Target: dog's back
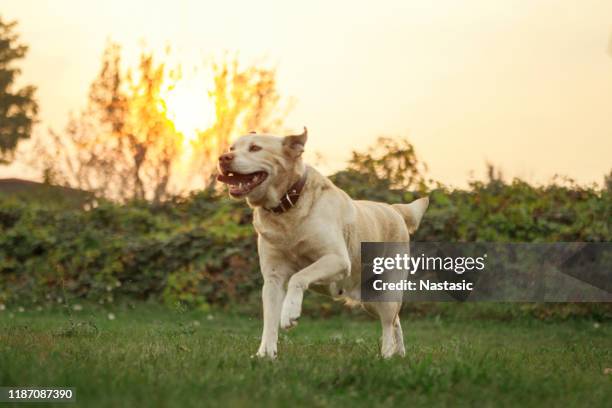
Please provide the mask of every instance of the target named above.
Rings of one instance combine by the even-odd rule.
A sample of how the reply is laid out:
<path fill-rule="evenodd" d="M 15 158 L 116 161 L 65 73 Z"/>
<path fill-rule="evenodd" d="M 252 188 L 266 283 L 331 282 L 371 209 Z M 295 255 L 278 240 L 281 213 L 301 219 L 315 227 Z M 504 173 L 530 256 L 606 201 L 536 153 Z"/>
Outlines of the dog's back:
<path fill-rule="evenodd" d="M 389 204 L 363 200 L 354 200 L 353 202 L 358 220 L 355 224 L 357 229 L 357 238 L 361 242 L 407 241 L 409 239 L 408 232 L 403 216 Z"/>
<path fill-rule="evenodd" d="M 361 242 L 376 242 L 385 241 L 396 242 L 409 240 L 409 234 L 414 233 L 418 227 L 421 219 L 427 208 L 428 204 L 428 198 L 422 198 L 407 204 L 389 204 L 377 202 L 361 200 L 354 200 L 353 202 L 359 219 L 356 224 L 358 227 L 358 236 Z"/>

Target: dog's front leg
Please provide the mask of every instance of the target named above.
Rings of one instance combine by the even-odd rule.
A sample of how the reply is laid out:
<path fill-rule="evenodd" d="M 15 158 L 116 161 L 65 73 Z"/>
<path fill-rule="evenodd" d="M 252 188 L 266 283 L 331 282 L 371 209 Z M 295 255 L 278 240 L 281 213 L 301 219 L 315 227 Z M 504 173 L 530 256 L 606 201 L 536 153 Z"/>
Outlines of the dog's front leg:
<path fill-rule="evenodd" d="M 304 290 L 308 288 L 310 284 L 323 280 L 330 281 L 342 279 L 350 274 L 350 262 L 347 254 L 327 254 L 312 264 L 293 275 L 289 280 L 287 291 L 282 308 L 280 327 L 284 329 L 291 328 L 297 324 L 297 319 L 300 317 Z"/>
<path fill-rule="evenodd" d="M 284 288 L 285 280 L 278 276 L 269 276 L 264 278 L 264 283 L 262 292 L 263 314 L 264 315 L 263 330 L 260 346 L 256 355 L 258 357 L 266 357 L 275 358 L 277 353 L 278 331 L 281 313 L 281 308 L 285 292 Z"/>
<path fill-rule="evenodd" d="M 284 255 L 271 246 L 260 235 L 258 238 L 258 250 L 260 261 L 261 270 L 264 281 L 262 292 L 263 316 L 263 331 L 260 346 L 256 355 L 258 357 L 266 357 L 275 358 L 277 353 L 278 334 L 281 312 L 282 303 L 285 296 L 285 286 L 289 277 L 294 270 L 286 263 Z"/>

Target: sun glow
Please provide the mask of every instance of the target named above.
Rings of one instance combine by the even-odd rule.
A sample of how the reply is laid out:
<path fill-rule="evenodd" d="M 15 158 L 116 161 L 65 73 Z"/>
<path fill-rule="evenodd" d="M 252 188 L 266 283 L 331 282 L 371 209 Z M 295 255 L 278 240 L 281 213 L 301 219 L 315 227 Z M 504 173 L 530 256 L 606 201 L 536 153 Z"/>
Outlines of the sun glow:
<path fill-rule="evenodd" d="M 216 116 L 214 103 L 208 94 L 207 89 L 203 81 L 194 78 L 190 79 L 181 79 L 175 85 L 171 87 L 162 95 L 167 111 L 167 115 L 174 125 L 177 131 L 183 135 L 183 147 L 190 151 L 192 146 L 198 139 L 198 133 L 209 128 L 214 124 Z"/>

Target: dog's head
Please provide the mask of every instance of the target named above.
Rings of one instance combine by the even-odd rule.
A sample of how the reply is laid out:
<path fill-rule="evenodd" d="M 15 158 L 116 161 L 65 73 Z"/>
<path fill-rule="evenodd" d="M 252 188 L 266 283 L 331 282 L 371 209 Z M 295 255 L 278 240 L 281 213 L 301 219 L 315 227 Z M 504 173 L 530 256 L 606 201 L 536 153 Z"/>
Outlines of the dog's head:
<path fill-rule="evenodd" d="M 235 198 L 246 198 L 250 205 L 272 207 L 276 206 L 291 184 L 297 180 L 303 174 L 304 168 L 301 157 L 307 140 L 307 131 L 305 127 L 302 134 L 282 137 L 266 135 L 260 135 L 252 133 L 239 138 L 231 145 L 230 150 L 219 157 L 218 166 L 219 174 L 217 179 L 229 186 L 229 195 Z"/>

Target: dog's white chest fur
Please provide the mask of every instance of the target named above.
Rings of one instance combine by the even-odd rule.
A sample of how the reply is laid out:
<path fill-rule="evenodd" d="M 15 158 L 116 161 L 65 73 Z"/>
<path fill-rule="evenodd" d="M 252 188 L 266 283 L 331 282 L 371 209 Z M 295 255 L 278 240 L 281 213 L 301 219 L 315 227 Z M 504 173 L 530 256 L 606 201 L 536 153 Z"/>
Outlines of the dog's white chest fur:
<path fill-rule="evenodd" d="M 261 240 L 270 248 L 272 248 L 277 257 L 281 257 L 286 262 L 292 265 L 297 271 L 311 264 L 319 258 L 324 249 L 321 241 L 318 237 L 317 227 L 308 222 L 304 222 L 300 225 L 295 225 L 293 221 L 284 219 L 276 215 L 272 222 L 268 219 L 254 222 L 254 226 Z"/>

